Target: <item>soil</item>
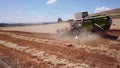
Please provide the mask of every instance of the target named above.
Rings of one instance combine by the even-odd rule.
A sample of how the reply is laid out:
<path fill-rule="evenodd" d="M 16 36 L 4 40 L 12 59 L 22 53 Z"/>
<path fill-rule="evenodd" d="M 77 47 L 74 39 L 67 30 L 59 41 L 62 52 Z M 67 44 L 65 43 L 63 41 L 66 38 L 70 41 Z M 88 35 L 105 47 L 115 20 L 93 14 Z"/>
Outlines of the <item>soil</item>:
<path fill-rule="evenodd" d="M 73 38 L 63 37 L 55 35 L 57 34 L 41 33 L 34 33 L 15 31 L 7 31 L 1 30 L 0 33 L 0 68 L 120 68 L 120 40 L 113 40 L 100 37 L 96 36 L 97 35 L 92 36 L 83 37 L 76 40 Z M 120 36 L 120 31 L 110 31 L 107 33 L 111 34 L 115 34 L 119 36 Z M 84 43 L 82 39 L 83 38 L 88 38 L 90 37 L 90 39 L 89 41 L 85 39 L 84 39 Z M 95 37 L 94 39 L 92 38 Z"/>

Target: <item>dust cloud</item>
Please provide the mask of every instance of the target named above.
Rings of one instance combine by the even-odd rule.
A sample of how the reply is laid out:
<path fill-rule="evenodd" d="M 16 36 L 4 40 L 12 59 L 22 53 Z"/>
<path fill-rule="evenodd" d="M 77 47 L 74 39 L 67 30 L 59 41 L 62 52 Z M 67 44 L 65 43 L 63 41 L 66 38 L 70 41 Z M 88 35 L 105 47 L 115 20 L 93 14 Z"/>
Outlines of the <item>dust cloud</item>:
<path fill-rule="evenodd" d="M 102 38 L 101 37 L 99 34 L 98 34 L 90 32 L 81 32 L 78 37 L 78 41 L 79 39 L 82 43 L 83 42 L 95 41 Z"/>
<path fill-rule="evenodd" d="M 67 41 L 78 42 L 83 43 L 88 42 L 92 42 L 93 40 L 93 42 L 102 38 L 100 34 L 99 36 L 99 34 L 86 31 L 84 32 L 80 32 L 77 39 L 74 38 L 76 37 L 72 35 L 67 33 L 62 34 L 58 34 L 57 37 L 61 40 Z"/>

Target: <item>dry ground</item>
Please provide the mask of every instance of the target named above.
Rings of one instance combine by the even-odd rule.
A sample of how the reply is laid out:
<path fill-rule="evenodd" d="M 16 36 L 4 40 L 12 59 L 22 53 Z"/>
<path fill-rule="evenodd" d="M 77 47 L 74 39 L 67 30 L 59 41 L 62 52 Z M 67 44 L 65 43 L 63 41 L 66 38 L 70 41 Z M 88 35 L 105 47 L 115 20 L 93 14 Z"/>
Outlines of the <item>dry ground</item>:
<path fill-rule="evenodd" d="M 57 29 L 62 30 L 60 29 L 65 29 L 67 26 L 68 30 L 70 27 L 69 23 L 55 23 L 55 24 L 41 25 L 27 26 L 21 26 L 17 27 L 19 26 L 15 27 L 0 27 L 1 30 L 5 30 L 14 31 L 19 31 L 28 32 L 41 33 L 49 33 L 56 34 L 57 33 Z M 110 29 L 115 29 L 120 30 L 120 19 L 113 19 L 113 23 Z"/>
<path fill-rule="evenodd" d="M 52 30 L 51 29 L 54 27 L 51 26 L 56 26 L 56 24 L 51 24 L 50 27 L 50 33 L 53 31 L 54 34 L 52 34 L 47 33 L 46 31 L 44 34 L 44 30 L 39 29 L 41 30 L 41 31 L 37 33 L 34 33 L 34 30 L 29 30 L 27 33 L 23 30 L 28 30 L 29 29 L 24 28 L 16 29 L 16 27 L 7 28 L 6 27 L 4 31 L 2 27 L 0 33 L 0 68 L 120 68 L 120 37 L 119 38 L 118 40 L 112 40 L 99 37 L 101 36 L 95 35 L 82 35 L 85 37 L 81 37 L 77 40 L 72 39 L 74 38 L 69 38 L 64 36 L 60 36 L 56 35 L 54 29 Z M 109 33 L 115 34 L 119 36 L 120 36 L 120 33 L 120 31 L 110 31 Z M 111 29 L 115 28 L 119 30 L 119 26 L 112 25 Z M 53 28 L 63 28 L 65 27 L 61 26 L 60 26 L 57 24 L 59 26 Z M 13 31 L 6 31 L 10 29 L 14 29 Z M 47 25 L 43 27 L 48 27 L 48 25 Z M 29 33 L 29 32 L 33 31 L 33 33 Z M 118 24 L 119 23 L 114 22 L 114 23 Z M 21 29 L 22 31 L 20 32 L 19 30 Z M 39 28 L 43 28 L 42 26 Z M 63 24 L 61 25 L 66 25 L 64 24 Z M 45 28 L 43 29 L 45 29 L 48 30 Z M 43 34 L 42 32 L 43 30 Z M 89 41 L 88 39 L 89 37 Z M 15 30 L 17 31 L 14 31 Z"/>
<path fill-rule="evenodd" d="M 120 19 L 113 19 L 113 23 L 110 29 L 115 29 L 120 30 Z"/>
<path fill-rule="evenodd" d="M 107 39 L 99 38 L 91 41 L 83 42 L 82 42 L 79 40 L 73 41 L 75 40 L 63 40 L 56 36 L 51 34 L 29 33 L 25 32 L 5 31 L 1 31 L 0 34 L 0 64 L 2 68 L 7 68 L 5 67 L 14 68 L 81 68 L 96 68 L 94 67 L 103 68 L 119 68 L 120 66 L 120 42 L 118 41 L 112 41 Z"/>
<path fill-rule="evenodd" d="M 65 27 L 69 28 L 69 23 L 57 23 L 53 24 L 41 25 L 39 25 L 28 26 L 24 26 L 10 27 L 6 27 L 0 28 L 2 30 L 16 31 L 30 32 L 39 33 L 53 33 L 51 34 L 55 33 L 53 34 L 57 33 L 56 30 L 58 29 L 67 28 Z"/>

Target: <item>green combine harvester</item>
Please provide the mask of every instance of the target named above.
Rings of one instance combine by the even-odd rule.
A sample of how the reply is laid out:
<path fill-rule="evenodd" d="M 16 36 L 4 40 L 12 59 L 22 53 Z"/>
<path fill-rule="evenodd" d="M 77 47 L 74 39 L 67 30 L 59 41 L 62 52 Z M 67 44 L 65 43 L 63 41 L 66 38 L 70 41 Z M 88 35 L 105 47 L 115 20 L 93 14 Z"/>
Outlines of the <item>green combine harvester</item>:
<path fill-rule="evenodd" d="M 89 31 L 93 33 L 99 32 L 103 32 L 104 33 L 106 31 L 108 31 L 112 23 L 112 18 L 111 20 L 110 16 L 102 16 L 98 15 L 94 16 L 90 16 L 89 17 L 88 12 L 83 12 L 79 13 L 75 13 L 74 18 L 76 19 L 74 20 L 69 20 L 69 21 L 71 25 L 71 31 L 73 35 L 73 37 L 74 35 L 76 40 L 78 36 L 81 32 L 88 31 Z"/>

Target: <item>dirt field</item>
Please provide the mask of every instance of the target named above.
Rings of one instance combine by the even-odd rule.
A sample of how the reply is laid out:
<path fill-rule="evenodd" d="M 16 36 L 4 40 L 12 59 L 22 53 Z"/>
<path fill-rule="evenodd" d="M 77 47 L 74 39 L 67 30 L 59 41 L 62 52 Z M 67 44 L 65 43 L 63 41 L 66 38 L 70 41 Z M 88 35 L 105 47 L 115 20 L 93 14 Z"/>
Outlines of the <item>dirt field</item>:
<path fill-rule="evenodd" d="M 16 31 L 30 32 L 39 33 L 49 33 L 56 34 L 57 32 L 56 31 L 57 29 L 61 30 L 67 27 L 68 29 L 70 25 L 68 24 L 70 23 L 55 23 L 55 24 L 41 25 L 25 26 L 21 26 L 13 27 L 6 27 L 0 28 L 2 30 Z"/>
<path fill-rule="evenodd" d="M 38 30 L 38 28 L 35 33 L 34 30 L 28 28 L 30 28 L 31 27 L 26 28 L 24 27 L 18 28 L 20 27 L 12 27 L 0 28 L 3 30 L 0 30 L 0 68 L 120 68 L 120 37 L 116 40 L 107 39 L 103 38 L 100 36 L 95 34 L 91 35 L 84 34 L 81 36 L 76 40 L 72 38 L 65 36 L 60 36 L 56 34 L 56 29 L 63 28 L 64 28 L 65 23 L 62 23 L 62 27 L 61 25 L 52 24 L 48 26 L 49 25 L 42 26 L 42 25 L 37 27 L 37 28 L 41 27 L 40 28 L 46 27 L 46 28 Z M 120 36 L 120 32 L 119 27 L 118 25 L 117 26 L 113 25 L 119 23 L 113 22 L 115 23 L 112 25 L 111 29 L 116 29 L 116 31 L 108 31 L 109 34 L 113 34 L 119 36 Z M 49 29 L 49 31 L 47 27 L 51 27 Z M 52 27 L 54 26 L 56 26 L 57 27 Z M 34 25 L 32 28 L 34 27 L 35 29 Z"/>
<path fill-rule="evenodd" d="M 69 23 L 55 23 L 55 24 L 41 25 L 28 26 L 24 26 L 10 27 L 0 27 L 1 30 L 5 30 L 14 31 L 19 31 L 28 32 L 41 33 L 49 33 L 56 34 L 58 29 L 61 30 L 62 33 L 62 30 L 66 29 L 67 27 L 69 31 L 70 26 Z M 113 19 L 113 24 L 112 24 L 110 29 L 113 29 L 120 30 L 120 19 Z"/>
<path fill-rule="evenodd" d="M 113 19 L 113 23 L 110 29 L 115 29 L 120 30 L 120 19 Z"/>

